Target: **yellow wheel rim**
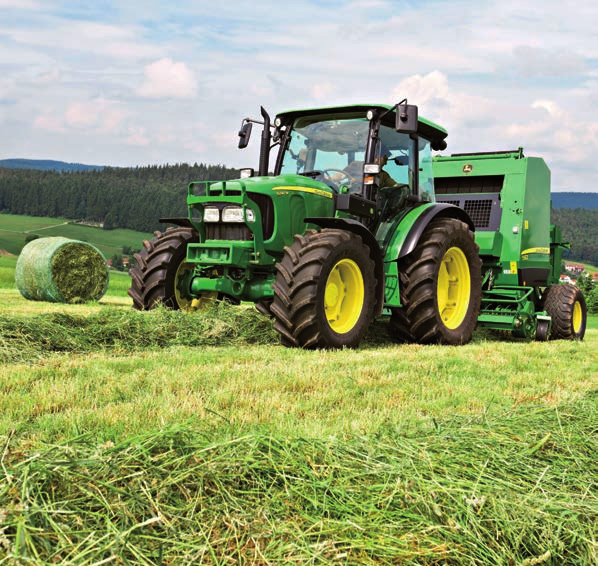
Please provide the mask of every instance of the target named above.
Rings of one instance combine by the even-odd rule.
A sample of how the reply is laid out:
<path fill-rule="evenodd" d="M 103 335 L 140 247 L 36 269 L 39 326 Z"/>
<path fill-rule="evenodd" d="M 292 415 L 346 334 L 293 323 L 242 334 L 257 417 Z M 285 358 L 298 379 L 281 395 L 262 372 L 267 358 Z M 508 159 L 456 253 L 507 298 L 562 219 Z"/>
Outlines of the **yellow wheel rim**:
<path fill-rule="evenodd" d="M 438 277 L 437 292 L 438 309 L 442 320 L 448 329 L 457 329 L 464 320 L 469 306 L 471 291 L 471 282 L 469 266 L 465 255 L 460 248 L 452 247 L 445 254 L 442 260 Z"/>
<path fill-rule="evenodd" d="M 211 300 L 218 298 L 218 293 L 216 292 L 207 293 L 198 298 L 190 299 L 181 295 L 181 293 L 178 284 L 181 279 L 186 273 L 187 271 L 192 269 L 193 265 L 186 262 L 182 262 L 177 270 L 175 277 L 175 298 L 180 310 L 187 312 L 203 309 Z"/>
<path fill-rule="evenodd" d="M 342 259 L 333 268 L 326 282 L 324 302 L 327 319 L 332 329 L 339 334 L 348 333 L 356 324 L 362 311 L 365 296 L 363 278 L 361 271 L 357 264 L 349 259 Z"/>
<path fill-rule="evenodd" d="M 573 308 L 573 318 L 572 316 L 573 332 L 577 335 L 581 329 L 583 316 L 582 311 L 581 305 L 579 301 L 575 301 Z"/>

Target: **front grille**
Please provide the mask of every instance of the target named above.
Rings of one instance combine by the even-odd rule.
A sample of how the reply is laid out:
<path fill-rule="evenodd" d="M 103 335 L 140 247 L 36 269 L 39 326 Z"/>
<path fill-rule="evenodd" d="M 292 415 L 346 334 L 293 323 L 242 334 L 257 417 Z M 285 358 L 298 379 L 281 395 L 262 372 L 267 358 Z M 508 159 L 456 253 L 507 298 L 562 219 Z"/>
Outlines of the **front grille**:
<path fill-rule="evenodd" d="M 464 210 L 471 218 L 476 228 L 487 228 L 489 225 L 493 203 L 492 199 L 481 199 L 477 200 L 467 200 L 464 204 Z"/>
<path fill-rule="evenodd" d="M 206 238 L 209 240 L 228 240 L 247 241 L 253 239 L 253 235 L 245 223 L 206 223 Z"/>

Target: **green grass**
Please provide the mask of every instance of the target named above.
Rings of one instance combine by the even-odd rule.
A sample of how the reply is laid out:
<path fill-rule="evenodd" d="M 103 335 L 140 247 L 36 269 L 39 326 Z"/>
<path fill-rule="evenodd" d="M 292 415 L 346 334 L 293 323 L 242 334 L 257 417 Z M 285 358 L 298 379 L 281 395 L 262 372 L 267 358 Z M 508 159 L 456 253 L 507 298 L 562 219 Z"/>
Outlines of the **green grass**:
<path fill-rule="evenodd" d="M 99 564 L 106 563 L 151 564 L 461 564 L 595 564 L 598 557 L 595 525 L 598 518 L 596 441 L 597 399 L 595 394 L 562 410 L 547 407 L 517 412 L 501 418 L 453 419 L 426 430 L 407 430 L 388 427 L 346 440 L 331 438 L 291 438 L 229 424 L 215 428 L 198 419 L 131 437 L 120 443 L 100 443 L 85 435 L 46 447 L 25 457 L 6 443 L 3 459 L 5 489 L 0 492 L 5 539 L 12 558 L 27 563 Z"/>
<path fill-rule="evenodd" d="M 142 246 L 143 239 L 151 238 L 152 234 L 123 229 L 105 230 L 95 227 L 74 224 L 72 220 L 64 219 L 47 218 L 0 214 L 0 250 L 4 250 L 14 255 L 18 255 L 25 244 L 26 236 L 37 235 L 41 237 L 59 236 L 87 242 L 94 245 L 109 259 L 115 254 L 122 255 L 122 247 L 127 246 L 134 250 L 139 250 Z"/>
<path fill-rule="evenodd" d="M 14 258 L 0 258 L 0 563 L 131 564 L 239 563 L 274 564 L 428 564 L 467 565 L 598 564 L 597 520 L 598 317 L 590 317 L 584 342 L 503 340 L 488 332 L 476 331 L 473 342 L 461 348 L 394 344 L 384 320 L 376 322 L 358 350 L 308 351 L 282 348 L 269 320 L 251 308 L 222 305 L 191 315 L 163 310 L 141 313 L 131 310 L 127 274 L 112 274 L 109 292 L 98 304 L 64 305 L 25 301 L 14 288 Z"/>

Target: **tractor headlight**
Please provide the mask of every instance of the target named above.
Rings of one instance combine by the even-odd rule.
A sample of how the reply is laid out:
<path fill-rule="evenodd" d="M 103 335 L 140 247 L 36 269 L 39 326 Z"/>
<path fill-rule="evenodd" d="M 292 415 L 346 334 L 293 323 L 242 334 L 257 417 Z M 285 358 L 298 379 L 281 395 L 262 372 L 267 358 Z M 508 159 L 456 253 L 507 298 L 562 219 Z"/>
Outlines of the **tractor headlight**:
<path fill-rule="evenodd" d="M 255 220 L 255 216 L 253 210 L 249 208 L 246 208 L 245 211 L 246 222 L 254 222 Z"/>
<path fill-rule="evenodd" d="M 223 209 L 222 217 L 222 221 L 226 223 L 227 222 L 244 222 L 243 208 L 236 206 L 230 206 Z"/>
<path fill-rule="evenodd" d="M 214 207 L 206 207 L 204 210 L 204 222 L 219 222 L 220 218 L 220 214 L 218 208 Z"/>

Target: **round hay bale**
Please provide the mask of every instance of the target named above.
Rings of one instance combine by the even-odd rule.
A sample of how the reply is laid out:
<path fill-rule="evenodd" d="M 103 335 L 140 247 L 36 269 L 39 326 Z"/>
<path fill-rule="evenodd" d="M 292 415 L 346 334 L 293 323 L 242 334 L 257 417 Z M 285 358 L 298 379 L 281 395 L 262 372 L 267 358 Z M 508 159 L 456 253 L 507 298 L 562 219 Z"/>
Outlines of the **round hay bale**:
<path fill-rule="evenodd" d="M 105 294 L 109 280 L 109 271 L 106 260 L 100 251 L 92 245 L 87 243 L 60 237 L 50 237 L 33 240 L 24 247 L 17 261 L 15 277 L 17 287 L 22 296 L 29 300 L 63 303 L 79 303 L 98 300 Z"/>

